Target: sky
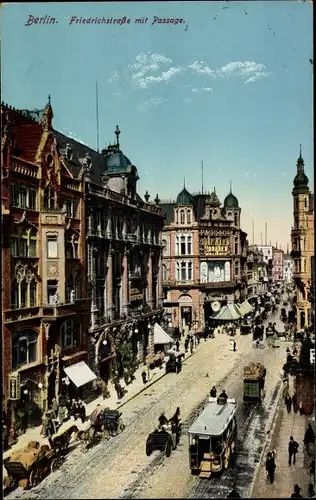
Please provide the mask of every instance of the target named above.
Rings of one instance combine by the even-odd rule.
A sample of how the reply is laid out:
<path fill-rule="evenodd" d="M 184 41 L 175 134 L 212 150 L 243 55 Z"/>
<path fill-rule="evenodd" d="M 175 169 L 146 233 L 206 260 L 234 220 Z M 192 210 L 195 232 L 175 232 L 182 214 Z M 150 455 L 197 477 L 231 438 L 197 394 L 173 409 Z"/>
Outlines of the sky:
<path fill-rule="evenodd" d="M 17 108 L 28 109 L 43 108 L 50 93 L 54 114 L 54 128 L 96 149 L 97 145 L 96 86 L 98 81 L 99 148 L 115 140 L 114 131 L 117 124 L 121 129 L 120 144 L 124 153 L 138 169 L 140 180 L 137 187 L 142 197 L 147 190 L 154 198 L 158 192 L 160 200 L 175 199 L 184 184 L 191 193 L 202 191 L 202 160 L 204 167 L 204 191 L 216 191 L 221 201 L 228 195 L 230 183 L 242 209 L 242 227 L 252 245 L 254 223 L 255 243 L 260 244 L 260 234 L 264 235 L 267 222 L 269 241 L 286 249 L 293 220 L 293 205 L 291 192 L 301 143 L 306 173 L 313 187 L 313 165 L 312 40 L 312 8 L 309 2 L 280 1 L 258 2 L 194 2 L 23 3 L 2 5 L 2 100 Z M 109 20 L 113 22 L 91 23 L 93 18 Z"/>

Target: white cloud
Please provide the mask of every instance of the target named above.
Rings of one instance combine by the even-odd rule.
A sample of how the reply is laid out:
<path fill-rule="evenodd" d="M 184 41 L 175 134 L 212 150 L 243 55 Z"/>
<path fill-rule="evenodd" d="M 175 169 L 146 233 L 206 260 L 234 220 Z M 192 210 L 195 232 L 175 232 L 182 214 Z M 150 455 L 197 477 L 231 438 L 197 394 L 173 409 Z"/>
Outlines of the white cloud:
<path fill-rule="evenodd" d="M 140 112 L 143 112 L 150 108 L 155 108 L 169 101 L 170 100 L 160 97 L 153 97 L 136 106 L 136 110 Z"/>
<path fill-rule="evenodd" d="M 216 74 L 214 70 L 213 70 L 203 61 L 195 61 L 195 62 L 187 67 L 197 74 L 209 76 L 215 78 L 216 78 Z"/>
<path fill-rule="evenodd" d="M 236 76 L 248 79 L 243 83 L 252 83 L 261 78 L 268 76 L 266 68 L 263 64 L 247 61 L 243 62 L 237 61 L 236 62 L 232 62 L 216 70 L 220 77 Z"/>
<path fill-rule="evenodd" d="M 212 68 L 204 61 L 196 61 L 190 64 L 183 66 L 178 66 L 173 63 L 172 59 L 162 54 L 148 52 L 137 55 L 133 63 L 129 65 L 126 69 L 120 72 L 114 71 L 108 79 L 108 83 L 115 83 L 120 79 L 128 80 L 135 89 L 146 89 L 154 86 L 158 84 L 169 84 L 181 76 L 187 73 L 191 73 L 191 76 L 209 78 L 215 79 L 219 77 L 225 78 L 234 76 L 243 80 L 245 84 L 253 83 L 256 81 L 269 75 L 264 64 L 248 61 L 239 61 L 231 62 L 226 65 L 219 68 Z M 208 92 L 212 92 L 211 87 L 205 87 L 199 88 L 197 87 L 191 91 L 197 93 Z M 192 84 L 187 84 L 182 87 L 191 88 Z"/>
<path fill-rule="evenodd" d="M 197 94 L 208 92 L 213 92 L 213 89 L 209 87 L 206 87 L 202 88 L 193 88 L 191 91 L 194 93 L 199 93 Z"/>

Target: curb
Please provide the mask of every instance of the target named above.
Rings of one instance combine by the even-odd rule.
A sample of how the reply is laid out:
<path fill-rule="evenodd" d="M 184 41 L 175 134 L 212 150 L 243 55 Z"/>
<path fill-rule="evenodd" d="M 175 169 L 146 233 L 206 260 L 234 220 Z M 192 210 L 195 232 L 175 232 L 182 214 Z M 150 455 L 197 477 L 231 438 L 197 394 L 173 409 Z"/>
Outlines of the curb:
<path fill-rule="evenodd" d="M 120 404 L 117 405 L 117 409 L 122 407 L 134 399 L 143 392 L 156 383 L 168 374 L 164 371 L 164 373 L 149 383 L 145 384 L 139 391 L 125 401 Z M 196 349 L 193 353 L 189 353 L 182 363 L 183 366 L 187 360 L 193 356 L 196 352 Z M 165 369 L 165 365 L 163 368 Z"/>
<path fill-rule="evenodd" d="M 252 498 L 252 494 L 257 478 L 262 461 L 267 449 L 270 445 L 273 438 L 275 428 L 280 411 L 282 398 L 281 399 L 283 386 L 281 381 L 276 400 L 277 398 L 277 403 L 271 417 L 270 422 L 267 427 L 266 434 L 269 432 L 269 435 L 265 442 L 261 452 L 260 456 L 253 478 L 248 494 L 248 498 Z"/>

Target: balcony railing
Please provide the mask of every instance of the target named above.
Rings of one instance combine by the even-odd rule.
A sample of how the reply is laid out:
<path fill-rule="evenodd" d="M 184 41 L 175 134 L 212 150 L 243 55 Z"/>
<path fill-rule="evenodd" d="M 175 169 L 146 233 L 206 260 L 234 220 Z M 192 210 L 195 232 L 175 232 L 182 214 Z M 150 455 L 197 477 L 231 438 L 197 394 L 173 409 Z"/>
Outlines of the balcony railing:
<path fill-rule="evenodd" d="M 16 309 L 12 310 L 4 311 L 4 322 L 7 323 L 13 322 L 30 319 L 30 318 L 39 316 L 41 311 L 39 306 L 38 306 L 33 307 L 20 309 Z"/>

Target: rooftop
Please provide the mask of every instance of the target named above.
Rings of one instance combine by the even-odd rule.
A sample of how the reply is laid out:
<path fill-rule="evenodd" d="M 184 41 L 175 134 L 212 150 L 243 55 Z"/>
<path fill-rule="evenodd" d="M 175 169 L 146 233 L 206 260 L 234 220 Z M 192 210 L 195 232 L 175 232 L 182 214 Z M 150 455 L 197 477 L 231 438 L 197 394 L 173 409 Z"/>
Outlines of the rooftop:
<path fill-rule="evenodd" d="M 232 419 L 237 409 L 236 403 L 232 403 L 228 402 L 224 405 L 221 405 L 216 402 L 209 402 L 205 408 L 199 416 L 191 426 L 188 431 L 189 434 L 206 435 L 218 436 L 222 434 L 227 426 L 228 422 Z"/>

